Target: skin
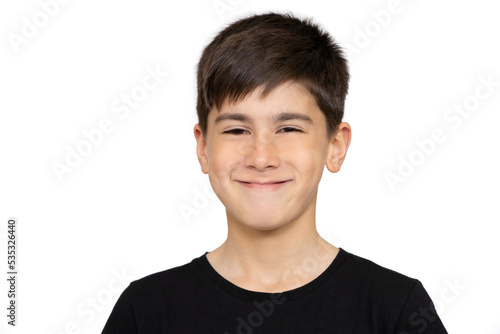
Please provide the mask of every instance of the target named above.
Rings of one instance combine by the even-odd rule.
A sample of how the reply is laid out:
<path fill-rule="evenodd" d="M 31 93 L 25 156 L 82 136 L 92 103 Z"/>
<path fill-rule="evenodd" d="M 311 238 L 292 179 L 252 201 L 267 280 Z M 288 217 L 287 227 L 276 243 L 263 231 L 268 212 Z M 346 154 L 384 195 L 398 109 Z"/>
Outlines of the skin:
<path fill-rule="evenodd" d="M 278 86 L 264 98 L 259 98 L 260 87 L 236 103 L 223 103 L 220 110 L 214 109 L 209 112 L 206 138 L 204 138 L 199 124 L 194 125 L 194 133 L 197 143 L 197 156 L 203 173 L 208 174 L 213 190 L 226 208 L 228 231 L 227 239 L 221 246 L 207 254 L 208 261 L 219 274 L 232 283 L 244 289 L 262 292 L 281 292 L 299 287 L 315 279 L 330 265 L 338 253 L 339 249 L 325 240 L 317 233 L 315 215 L 318 186 L 325 167 L 332 173 L 338 172 L 345 158 L 351 139 L 351 129 L 348 123 L 342 122 L 331 139 L 326 136 L 326 119 L 312 97 L 302 85 L 292 82 L 287 82 Z M 249 188 L 237 181 L 257 181 L 263 184 L 264 180 L 290 180 L 276 190 Z M 304 114 L 312 118 L 312 123 L 294 119 L 274 123 L 269 119 L 272 114 L 283 111 Z M 229 113 L 242 113 L 254 119 L 251 123 L 237 120 L 225 120 L 216 124 L 216 116 Z M 294 132 L 290 128 L 301 130 Z"/>

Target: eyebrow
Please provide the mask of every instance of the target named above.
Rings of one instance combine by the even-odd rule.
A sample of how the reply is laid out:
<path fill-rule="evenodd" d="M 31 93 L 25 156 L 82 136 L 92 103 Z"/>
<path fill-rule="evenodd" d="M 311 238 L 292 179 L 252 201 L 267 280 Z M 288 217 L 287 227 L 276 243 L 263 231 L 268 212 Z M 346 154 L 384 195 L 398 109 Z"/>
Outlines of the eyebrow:
<path fill-rule="evenodd" d="M 314 122 L 310 117 L 306 115 L 301 113 L 285 112 L 276 113 L 271 116 L 271 122 L 276 123 L 291 120 L 301 120 L 311 124 Z M 218 116 L 215 120 L 215 125 L 225 120 L 235 120 L 248 123 L 253 123 L 253 118 L 247 115 L 240 113 L 226 113 Z"/>

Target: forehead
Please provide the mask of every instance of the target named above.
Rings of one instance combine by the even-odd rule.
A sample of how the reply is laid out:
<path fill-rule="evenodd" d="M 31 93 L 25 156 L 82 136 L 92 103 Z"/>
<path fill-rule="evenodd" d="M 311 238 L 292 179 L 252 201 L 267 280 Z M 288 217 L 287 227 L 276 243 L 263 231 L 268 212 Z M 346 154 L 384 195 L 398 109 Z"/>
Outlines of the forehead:
<path fill-rule="evenodd" d="M 318 117 L 317 113 L 322 114 L 317 105 L 314 98 L 304 85 L 296 82 L 286 82 L 277 86 L 264 96 L 263 92 L 265 87 L 260 86 L 255 89 L 242 98 L 234 102 L 230 102 L 227 97 L 222 104 L 220 109 L 214 108 L 210 111 L 209 119 L 216 125 L 227 120 L 235 120 L 245 122 L 252 122 L 255 117 L 264 117 L 273 122 L 277 122 L 296 119 L 310 123 L 313 123 L 313 118 Z"/>

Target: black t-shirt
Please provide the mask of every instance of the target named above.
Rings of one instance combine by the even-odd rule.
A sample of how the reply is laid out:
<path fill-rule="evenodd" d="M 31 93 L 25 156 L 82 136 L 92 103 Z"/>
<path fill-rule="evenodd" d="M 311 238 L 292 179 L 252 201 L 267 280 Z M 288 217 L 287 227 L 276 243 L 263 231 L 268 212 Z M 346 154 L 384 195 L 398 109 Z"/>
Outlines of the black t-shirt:
<path fill-rule="evenodd" d="M 420 281 L 408 277 L 350 253 L 340 247 L 339 253 L 327 269 L 314 280 L 298 288 L 280 293 L 267 293 L 246 290 L 231 283 L 215 271 L 208 261 L 205 254 L 184 265 L 153 274 L 132 282 L 119 297 L 103 330 L 103 334 L 168 334 L 172 333 L 215 334 L 302 333 L 306 334 L 327 333 L 337 333 L 350 334 L 355 333 L 400 334 L 413 333 L 436 334 L 447 333 L 429 296 Z"/>

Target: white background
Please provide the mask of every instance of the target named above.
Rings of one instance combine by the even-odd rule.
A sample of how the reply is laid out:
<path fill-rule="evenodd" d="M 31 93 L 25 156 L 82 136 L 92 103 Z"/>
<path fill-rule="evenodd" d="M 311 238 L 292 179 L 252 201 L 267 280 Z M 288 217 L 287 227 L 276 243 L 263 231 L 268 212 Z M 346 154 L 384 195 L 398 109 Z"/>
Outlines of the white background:
<path fill-rule="evenodd" d="M 439 308 L 439 315 L 450 333 L 500 333 L 498 242 L 499 204 L 500 85 L 499 3 L 495 1 L 337 1 L 192 1 L 61 1 L 3 1 L 0 5 L 1 40 L 0 45 L 0 231 L 1 277 L 6 276 L 6 230 L 8 217 L 18 218 L 18 327 L 7 326 L 7 279 L 0 279 L 0 333 L 100 333 L 116 300 L 130 280 L 186 263 L 223 243 L 227 225 L 223 204 L 209 192 L 208 176 L 201 172 L 195 152 L 195 70 L 201 51 L 216 33 L 236 18 L 277 9 L 315 18 L 348 51 L 351 79 L 344 120 L 351 124 L 354 136 L 341 172 L 332 175 L 326 168 L 318 192 L 317 225 L 321 234 L 334 245 L 421 281 Z M 58 179 L 53 167 L 54 162 L 65 164 L 69 148 L 75 149 L 87 139 L 82 132 L 98 128 L 101 120 L 110 119 L 114 127 L 75 168 Z M 151 90 L 123 120 L 114 110 L 124 94 L 138 93 L 148 68 L 168 73 L 156 89 Z M 391 189 L 385 175 L 389 172 L 397 174 L 403 159 L 411 159 L 418 165 Z M 427 140 L 440 128 L 444 139 L 424 156 L 415 142 Z M 461 118 L 447 110 L 462 106 L 469 116 Z M 191 209 L 191 216 L 181 215 L 181 209 Z M 488 91 L 481 80 L 493 81 Z M 36 31 L 27 27 L 34 22 Z"/>

